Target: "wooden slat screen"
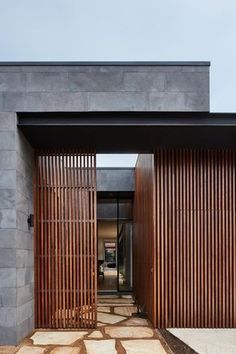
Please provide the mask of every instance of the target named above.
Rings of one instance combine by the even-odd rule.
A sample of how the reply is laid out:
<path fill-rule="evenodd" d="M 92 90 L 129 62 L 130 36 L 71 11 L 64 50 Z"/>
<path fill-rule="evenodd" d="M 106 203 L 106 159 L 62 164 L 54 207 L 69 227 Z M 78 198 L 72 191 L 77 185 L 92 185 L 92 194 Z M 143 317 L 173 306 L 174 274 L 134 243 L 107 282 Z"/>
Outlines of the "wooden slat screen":
<path fill-rule="evenodd" d="M 157 327 L 236 327 L 236 219 L 236 150 L 158 150 L 155 154 L 156 192 L 157 260 Z"/>
<path fill-rule="evenodd" d="M 154 193 L 155 189 L 154 164 L 154 156 L 151 154 L 142 154 L 138 156 L 135 174 L 135 178 L 136 188 L 134 202 L 134 221 L 133 244 L 133 258 L 134 280 L 133 284 L 135 297 L 142 311 L 147 312 L 149 318 L 155 327 L 156 317 L 156 307 L 155 283 L 156 277 L 155 230 L 154 207 Z"/>
<path fill-rule="evenodd" d="M 69 151 L 40 151 L 36 152 L 35 195 L 35 320 L 37 328 L 90 328 L 96 326 L 96 312 L 97 276 L 96 271 L 97 261 L 96 218 L 96 169 L 95 154 L 73 150 Z"/>

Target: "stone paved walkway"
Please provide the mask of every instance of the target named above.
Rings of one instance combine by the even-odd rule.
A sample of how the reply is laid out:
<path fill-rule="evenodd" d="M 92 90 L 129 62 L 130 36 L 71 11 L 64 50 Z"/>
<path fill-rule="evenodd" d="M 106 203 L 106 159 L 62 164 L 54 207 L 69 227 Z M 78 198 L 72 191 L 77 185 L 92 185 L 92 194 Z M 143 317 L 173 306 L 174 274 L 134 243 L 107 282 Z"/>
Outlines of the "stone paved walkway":
<path fill-rule="evenodd" d="M 55 354 L 123 354 L 163 354 L 167 353 L 163 346 L 157 333 L 152 327 L 148 320 L 133 316 L 137 311 L 131 296 L 123 296 L 119 297 L 115 296 L 100 296 L 98 306 L 98 326 L 96 330 L 79 330 L 75 331 L 63 330 L 52 331 L 46 330 L 37 330 L 29 337 L 22 341 L 21 345 L 16 348 L 12 351 L 6 351 L 3 353 L 36 354 L 46 354 L 50 353 Z"/>

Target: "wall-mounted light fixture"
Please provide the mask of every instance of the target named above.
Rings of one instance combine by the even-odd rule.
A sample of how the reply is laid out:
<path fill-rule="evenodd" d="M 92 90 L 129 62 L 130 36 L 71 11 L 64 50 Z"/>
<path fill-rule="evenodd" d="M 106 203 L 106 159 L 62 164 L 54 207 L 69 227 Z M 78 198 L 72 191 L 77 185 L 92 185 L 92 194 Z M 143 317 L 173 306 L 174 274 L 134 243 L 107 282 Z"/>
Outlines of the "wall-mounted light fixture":
<path fill-rule="evenodd" d="M 27 221 L 28 223 L 28 229 L 30 230 L 31 227 L 34 227 L 34 215 L 32 214 L 31 213 L 28 217 Z"/>

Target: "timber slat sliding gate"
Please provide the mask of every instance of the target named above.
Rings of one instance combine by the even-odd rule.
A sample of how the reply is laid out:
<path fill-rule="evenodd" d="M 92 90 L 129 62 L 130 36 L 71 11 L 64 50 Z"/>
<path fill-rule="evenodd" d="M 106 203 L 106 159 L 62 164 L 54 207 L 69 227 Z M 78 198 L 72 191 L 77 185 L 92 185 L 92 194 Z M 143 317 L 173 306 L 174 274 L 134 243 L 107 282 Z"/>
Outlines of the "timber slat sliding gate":
<path fill-rule="evenodd" d="M 36 328 L 91 328 L 96 326 L 96 310 L 97 278 L 96 269 L 97 261 L 96 218 L 96 169 L 95 154 L 76 150 L 36 151 L 35 185 L 35 316 Z"/>

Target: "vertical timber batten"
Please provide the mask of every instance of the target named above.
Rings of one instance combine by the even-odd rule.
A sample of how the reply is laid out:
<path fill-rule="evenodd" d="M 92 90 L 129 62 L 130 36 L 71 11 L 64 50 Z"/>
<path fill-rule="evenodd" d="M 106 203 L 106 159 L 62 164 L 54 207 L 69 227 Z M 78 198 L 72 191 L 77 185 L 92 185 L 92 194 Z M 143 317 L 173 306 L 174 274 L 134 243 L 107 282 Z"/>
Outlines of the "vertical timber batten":
<path fill-rule="evenodd" d="M 35 157 L 35 285 L 35 316 L 36 328 L 92 328 L 96 326 L 97 283 L 96 274 L 97 276 L 96 204 L 96 153 L 72 149 L 74 150 L 37 151 Z"/>
<path fill-rule="evenodd" d="M 236 149 L 158 149 L 151 155 L 139 155 L 136 167 L 136 185 L 134 209 L 134 292 L 138 303 L 146 313 L 156 328 L 234 328 L 236 324 L 236 177 Z M 153 266 L 153 277 L 150 275 Z"/>
<path fill-rule="evenodd" d="M 156 326 L 156 244 L 155 225 L 156 221 L 155 204 L 155 186 L 154 163 L 154 154 L 140 154 L 137 161 L 135 175 L 135 183 L 136 183 L 134 203 L 134 226 L 133 249 L 134 275 L 134 293 L 136 300 L 142 311 L 146 312 L 153 325 Z"/>
<path fill-rule="evenodd" d="M 236 326 L 236 225 L 235 213 L 236 209 L 236 175 L 236 150 L 230 150 L 200 149 L 166 150 L 155 151 L 156 206 L 157 268 L 157 327 L 162 328 L 170 327 L 225 328 L 232 328 Z"/>

